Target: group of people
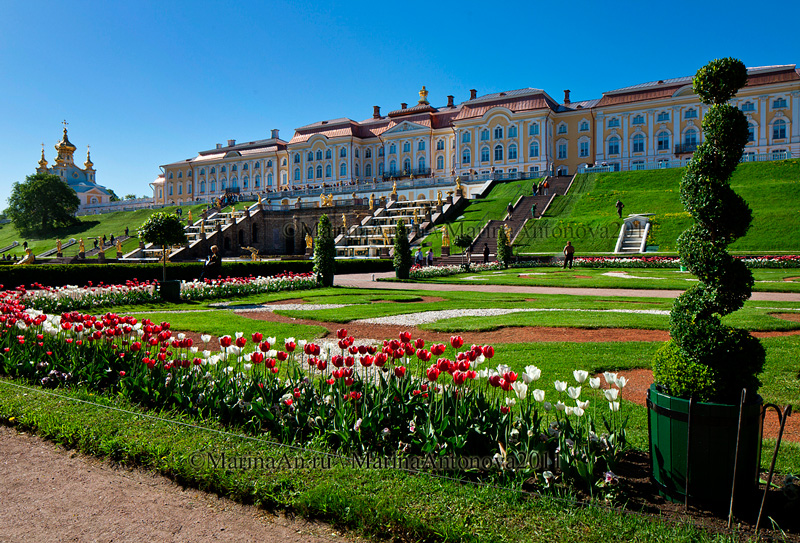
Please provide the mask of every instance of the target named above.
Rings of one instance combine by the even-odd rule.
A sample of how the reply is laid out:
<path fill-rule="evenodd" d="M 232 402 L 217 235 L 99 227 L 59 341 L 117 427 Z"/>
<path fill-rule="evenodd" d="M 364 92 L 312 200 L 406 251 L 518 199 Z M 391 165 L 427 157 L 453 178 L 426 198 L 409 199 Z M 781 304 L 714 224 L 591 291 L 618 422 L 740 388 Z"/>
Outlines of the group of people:
<path fill-rule="evenodd" d="M 428 249 L 427 255 L 424 255 L 420 246 L 417 251 L 415 255 L 415 264 L 418 266 L 433 266 L 433 258 L 434 260 L 432 249 Z"/>
<path fill-rule="evenodd" d="M 538 182 L 534 181 L 532 187 L 532 195 L 535 196 L 544 195 L 548 195 L 550 186 L 546 177 L 543 181 Z"/>

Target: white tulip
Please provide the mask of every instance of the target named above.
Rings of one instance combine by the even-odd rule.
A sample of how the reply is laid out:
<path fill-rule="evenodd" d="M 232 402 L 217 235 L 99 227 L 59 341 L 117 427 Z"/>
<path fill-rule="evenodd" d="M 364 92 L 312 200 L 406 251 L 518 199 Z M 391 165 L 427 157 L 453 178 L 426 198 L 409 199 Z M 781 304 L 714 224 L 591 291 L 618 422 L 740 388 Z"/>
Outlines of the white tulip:
<path fill-rule="evenodd" d="M 569 387 L 567 390 L 569 397 L 573 399 L 578 399 L 576 398 L 580 397 L 581 392 L 581 388 L 580 386 L 578 387 Z"/>
<path fill-rule="evenodd" d="M 618 395 L 619 393 L 619 389 L 615 389 L 611 388 L 613 389 L 608 389 L 604 390 L 604 394 L 606 399 L 611 402 L 617 400 Z"/>
<path fill-rule="evenodd" d="M 589 382 L 592 389 L 599 389 L 600 387 L 601 382 L 600 377 L 589 378 Z"/>
<path fill-rule="evenodd" d="M 533 396 L 536 402 L 543 402 L 545 397 L 545 393 L 544 391 L 539 389 L 535 389 L 533 392 Z"/>
<path fill-rule="evenodd" d="M 612 412 L 616 412 L 619 411 L 620 406 L 620 402 L 619 401 L 609 402 L 609 407 Z"/>
<path fill-rule="evenodd" d="M 562 392 L 566 391 L 567 385 L 567 383 L 563 381 L 555 381 L 554 384 L 555 388 L 558 392 Z"/>
<path fill-rule="evenodd" d="M 580 384 L 581 384 L 586 380 L 588 376 L 588 372 L 584 370 L 573 370 L 573 375 L 576 381 Z"/>
<path fill-rule="evenodd" d="M 528 385 L 519 381 L 512 383 L 513 389 L 520 400 L 525 400 L 527 393 Z"/>

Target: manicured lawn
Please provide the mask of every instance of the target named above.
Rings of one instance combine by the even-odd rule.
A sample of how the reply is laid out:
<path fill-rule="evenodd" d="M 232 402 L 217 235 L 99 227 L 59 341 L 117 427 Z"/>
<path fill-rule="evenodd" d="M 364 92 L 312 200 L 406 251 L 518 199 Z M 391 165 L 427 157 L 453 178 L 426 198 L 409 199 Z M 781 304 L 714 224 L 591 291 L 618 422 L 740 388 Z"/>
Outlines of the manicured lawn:
<path fill-rule="evenodd" d="M 587 288 L 673 289 L 684 290 L 697 282 L 696 278 L 688 272 L 682 272 L 677 269 L 661 269 L 629 268 L 621 269 L 576 267 L 568 271 L 557 267 L 539 267 L 537 268 L 516 268 L 476 273 L 464 273 L 446 277 L 418 280 L 425 283 L 491 284 L 498 285 L 541 286 Z M 754 291 L 792 292 L 800 292 L 800 268 L 769 269 L 751 269 L 755 282 Z"/>

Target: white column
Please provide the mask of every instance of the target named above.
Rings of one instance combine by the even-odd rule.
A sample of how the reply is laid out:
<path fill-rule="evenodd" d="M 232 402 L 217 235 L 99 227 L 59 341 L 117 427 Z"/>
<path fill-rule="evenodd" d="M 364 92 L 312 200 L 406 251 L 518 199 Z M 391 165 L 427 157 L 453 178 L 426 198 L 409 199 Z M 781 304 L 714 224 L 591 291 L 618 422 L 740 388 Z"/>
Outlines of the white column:
<path fill-rule="evenodd" d="M 673 148 L 670 152 L 674 155 L 674 146 L 681 143 L 680 124 L 681 108 L 677 106 L 672 108 L 673 122 Z"/>
<path fill-rule="evenodd" d="M 621 118 L 623 125 L 623 135 L 622 150 L 621 156 L 624 163 L 629 157 L 629 140 L 628 142 L 629 134 L 629 114 L 622 114 Z M 622 164 L 621 167 L 625 167 Z"/>
<path fill-rule="evenodd" d="M 648 147 L 647 156 L 655 156 L 654 137 L 654 110 L 650 110 L 646 112 L 647 123 L 648 137 Z"/>
<path fill-rule="evenodd" d="M 604 147 L 604 116 L 601 114 L 596 117 L 596 139 L 595 143 L 596 151 L 596 161 L 601 161 L 605 158 Z"/>
<path fill-rule="evenodd" d="M 767 113 L 769 105 L 769 96 L 760 96 L 757 101 L 760 113 L 760 132 L 758 140 L 760 146 L 768 145 L 768 133 L 769 127 L 767 121 Z M 761 149 L 760 152 L 765 152 L 767 149 Z"/>
<path fill-rule="evenodd" d="M 800 142 L 800 92 L 792 92 L 790 95 L 792 116 L 791 117 L 791 143 L 796 143 Z"/>

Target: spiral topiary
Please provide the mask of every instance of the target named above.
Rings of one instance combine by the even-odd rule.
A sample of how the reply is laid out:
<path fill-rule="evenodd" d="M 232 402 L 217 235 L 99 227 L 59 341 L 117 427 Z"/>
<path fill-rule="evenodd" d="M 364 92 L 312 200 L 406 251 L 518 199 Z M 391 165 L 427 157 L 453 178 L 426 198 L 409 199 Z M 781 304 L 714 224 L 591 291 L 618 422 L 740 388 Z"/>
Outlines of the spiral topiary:
<path fill-rule="evenodd" d="M 726 250 L 728 245 L 745 234 L 753 217 L 747 203 L 730 188 L 729 178 L 740 161 L 748 136 L 748 122 L 739 109 L 727 103 L 747 81 L 747 69 L 741 61 L 727 58 L 713 61 L 699 70 L 693 79 L 693 89 L 703 103 L 712 105 L 701 122 L 705 139 L 695 152 L 681 181 L 680 200 L 696 222 L 678 238 L 678 250 L 682 263 L 701 281 L 676 298 L 670 316 L 670 336 L 677 350 L 669 346 L 657 353 L 653 364 L 655 381 L 666 387 L 671 394 L 687 397 L 694 395 L 697 400 L 730 403 L 737 402 L 743 388 L 748 389 L 748 397 L 753 397 L 761 383 L 757 377 L 763 367 L 765 352 L 759 341 L 746 331 L 721 324 L 721 318 L 741 308 L 750 295 L 753 284 L 752 275 L 742 262 L 733 259 Z M 687 386 L 686 372 L 704 377 L 695 381 L 697 387 Z"/>
<path fill-rule="evenodd" d="M 336 260 L 335 262 L 336 251 L 332 225 L 329 218 L 325 213 L 320 216 L 317 228 L 317 239 L 315 245 L 313 258 L 314 262 L 313 271 L 317 274 L 318 280 L 322 286 L 329 287 L 333 286 L 336 267 Z"/>

